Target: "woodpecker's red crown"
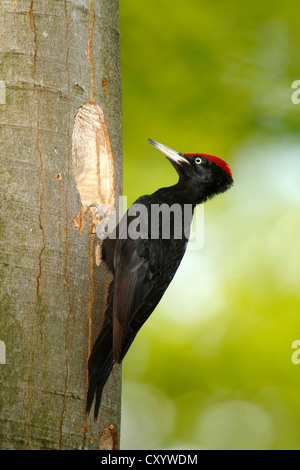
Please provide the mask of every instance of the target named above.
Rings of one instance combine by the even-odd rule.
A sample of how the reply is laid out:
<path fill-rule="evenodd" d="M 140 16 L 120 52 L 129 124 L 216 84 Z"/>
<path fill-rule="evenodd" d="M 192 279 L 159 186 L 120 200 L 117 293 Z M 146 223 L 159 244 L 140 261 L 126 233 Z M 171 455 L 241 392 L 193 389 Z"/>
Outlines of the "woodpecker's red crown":
<path fill-rule="evenodd" d="M 184 154 L 190 157 L 197 157 L 197 156 L 206 158 L 209 161 L 213 162 L 220 167 L 225 171 L 232 177 L 232 173 L 230 168 L 228 164 L 223 160 L 217 157 L 206 154 Z"/>

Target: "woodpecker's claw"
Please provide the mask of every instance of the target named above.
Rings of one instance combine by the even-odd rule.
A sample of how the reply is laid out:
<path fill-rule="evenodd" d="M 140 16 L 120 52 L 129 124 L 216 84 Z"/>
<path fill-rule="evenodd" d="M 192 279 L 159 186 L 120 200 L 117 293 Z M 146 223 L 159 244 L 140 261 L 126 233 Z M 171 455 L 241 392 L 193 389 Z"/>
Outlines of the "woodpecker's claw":
<path fill-rule="evenodd" d="M 94 207 L 96 207 L 99 215 L 103 218 L 106 217 L 106 216 L 103 210 L 100 205 L 96 204 L 91 204 L 89 207 L 89 208 Z"/>

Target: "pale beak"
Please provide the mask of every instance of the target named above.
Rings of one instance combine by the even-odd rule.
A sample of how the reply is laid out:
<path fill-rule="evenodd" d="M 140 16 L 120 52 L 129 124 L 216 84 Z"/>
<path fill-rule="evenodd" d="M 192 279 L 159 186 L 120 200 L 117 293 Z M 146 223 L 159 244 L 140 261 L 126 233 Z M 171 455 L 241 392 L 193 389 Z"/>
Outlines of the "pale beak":
<path fill-rule="evenodd" d="M 188 161 L 183 155 L 176 151 L 162 144 L 157 142 L 150 139 L 148 139 L 148 142 L 167 157 L 174 165 L 176 169 L 177 165 L 181 166 L 181 165 L 189 163 Z"/>

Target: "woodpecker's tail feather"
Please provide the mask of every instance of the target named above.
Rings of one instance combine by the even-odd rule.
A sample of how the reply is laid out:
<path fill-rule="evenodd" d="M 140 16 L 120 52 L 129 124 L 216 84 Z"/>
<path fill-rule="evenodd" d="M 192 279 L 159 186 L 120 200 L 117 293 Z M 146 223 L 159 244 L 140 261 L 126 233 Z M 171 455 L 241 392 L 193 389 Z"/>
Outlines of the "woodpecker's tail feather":
<path fill-rule="evenodd" d="M 89 384 L 86 407 L 86 413 L 89 415 L 95 395 L 96 397 L 94 411 L 94 418 L 97 419 L 101 402 L 103 388 L 108 378 L 113 367 L 113 332 L 112 323 L 110 320 L 109 316 L 106 316 L 99 335 L 94 345 L 88 362 L 89 376 Z"/>

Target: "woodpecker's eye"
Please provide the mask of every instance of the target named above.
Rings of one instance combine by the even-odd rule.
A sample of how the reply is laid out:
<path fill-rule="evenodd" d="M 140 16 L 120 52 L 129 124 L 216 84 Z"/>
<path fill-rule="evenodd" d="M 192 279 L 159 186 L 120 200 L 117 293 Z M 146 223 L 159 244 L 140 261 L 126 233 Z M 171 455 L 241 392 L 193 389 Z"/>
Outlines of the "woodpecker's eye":
<path fill-rule="evenodd" d="M 195 160 L 196 165 L 197 164 L 201 164 L 202 163 L 202 159 L 199 157 L 198 156 Z"/>

